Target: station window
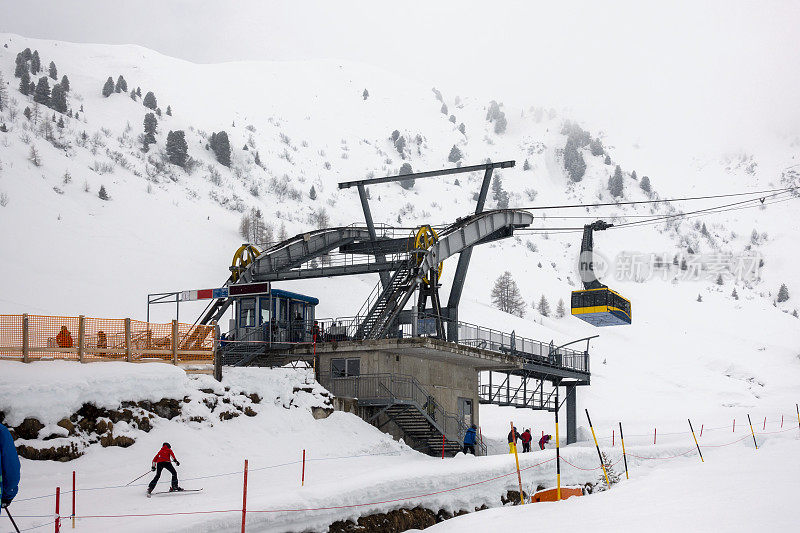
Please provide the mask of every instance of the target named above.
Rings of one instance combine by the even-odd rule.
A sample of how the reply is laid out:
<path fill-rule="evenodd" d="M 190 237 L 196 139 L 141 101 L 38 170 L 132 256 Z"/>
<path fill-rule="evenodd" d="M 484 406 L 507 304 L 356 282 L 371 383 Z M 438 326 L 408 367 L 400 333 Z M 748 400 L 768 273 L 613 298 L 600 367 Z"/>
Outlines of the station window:
<path fill-rule="evenodd" d="M 259 301 L 260 309 L 259 324 L 269 323 L 270 319 L 270 311 L 269 307 L 270 303 L 270 297 L 261 297 Z"/>
<path fill-rule="evenodd" d="M 346 359 L 342 358 L 331 359 L 331 378 L 355 377 L 360 375 L 360 358 L 350 358 Z"/>
<path fill-rule="evenodd" d="M 255 298 L 245 298 L 240 301 L 240 308 L 239 327 L 254 327 L 256 318 L 255 313 Z"/>

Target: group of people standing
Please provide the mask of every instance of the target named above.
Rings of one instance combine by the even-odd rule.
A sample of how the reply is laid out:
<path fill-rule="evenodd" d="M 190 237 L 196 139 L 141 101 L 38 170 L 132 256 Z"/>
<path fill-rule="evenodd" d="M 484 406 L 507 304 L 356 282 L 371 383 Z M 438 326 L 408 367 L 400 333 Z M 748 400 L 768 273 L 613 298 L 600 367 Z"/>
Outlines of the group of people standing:
<path fill-rule="evenodd" d="M 522 433 L 519 433 L 516 427 L 512 427 L 511 431 L 508 434 L 509 453 L 516 453 L 517 441 L 522 441 L 522 453 L 531 452 L 531 442 L 533 437 L 529 428 L 525 429 Z M 551 435 L 543 433 L 538 442 L 541 450 L 545 450 L 545 445 L 552 439 Z"/>

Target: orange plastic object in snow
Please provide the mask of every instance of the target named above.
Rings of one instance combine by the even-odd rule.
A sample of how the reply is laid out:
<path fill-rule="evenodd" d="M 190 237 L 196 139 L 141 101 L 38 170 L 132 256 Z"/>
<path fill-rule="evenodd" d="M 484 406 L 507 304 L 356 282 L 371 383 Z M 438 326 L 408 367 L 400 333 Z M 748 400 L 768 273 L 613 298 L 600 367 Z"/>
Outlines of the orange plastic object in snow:
<path fill-rule="evenodd" d="M 557 489 L 554 488 L 537 492 L 532 496 L 532 502 L 536 503 L 538 502 L 557 501 Z M 582 496 L 584 491 L 580 488 L 567 488 L 561 487 L 561 500 L 574 496 Z"/>

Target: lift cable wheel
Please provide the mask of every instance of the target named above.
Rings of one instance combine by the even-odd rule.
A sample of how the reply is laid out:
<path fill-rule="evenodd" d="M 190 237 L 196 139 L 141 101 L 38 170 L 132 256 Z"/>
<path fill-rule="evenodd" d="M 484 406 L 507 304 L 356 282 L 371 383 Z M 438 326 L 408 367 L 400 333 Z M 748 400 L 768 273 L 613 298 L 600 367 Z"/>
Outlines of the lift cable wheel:
<path fill-rule="evenodd" d="M 438 239 L 438 232 L 429 225 L 422 225 L 412 237 L 413 241 L 413 252 L 417 266 L 421 264 L 424 256 L 424 252 L 431 248 L 435 244 Z M 437 269 L 437 281 L 441 278 L 443 267 L 443 262 L 439 262 Z M 426 275 L 421 279 L 426 285 L 430 285 L 430 281 Z"/>
<path fill-rule="evenodd" d="M 239 279 L 240 275 L 260 254 L 259 250 L 254 245 L 247 243 L 240 246 L 234 254 L 230 268 L 231 274 L 230 282 L 235 282 Z"/>

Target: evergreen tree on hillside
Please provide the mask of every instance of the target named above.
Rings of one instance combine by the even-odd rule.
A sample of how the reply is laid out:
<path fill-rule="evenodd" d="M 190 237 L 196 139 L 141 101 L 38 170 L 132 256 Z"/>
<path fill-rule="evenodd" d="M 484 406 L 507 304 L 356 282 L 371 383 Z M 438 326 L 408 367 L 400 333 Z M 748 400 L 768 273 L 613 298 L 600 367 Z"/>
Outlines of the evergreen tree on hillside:
<path fill-rule="evenodd" d="M 166 111 L 166 115 L 171 116 L 172 116 L 172 112 L 171 107 L 172 106 L 168 105 Z"/>
<path fill-rule="evenodd" d="M 127 83 L 123 76 L 119 75 L 114 89 L 116 93 L 125 92 L 127 92 L 128 88 Z"/>
<path fill-rule="evenodd" d="M 491 300 L 494 307 L 504 312 L 523 317 L 525 314 L 525 303 L 518 287 L 510 272 L 506 271 L 495 280 L 491 293 Z"/>
<path fill-rule="evenodd" d="M 590 140 L 590 151 L 593 156 L 599 156 L 604 154 L 604 149 L 602 143 L 599 138 Z"/>
<path fill-rule="evenodd" d="M 565 304 L 563 299 L 559 299 L 557 306 L 556 313 L 556 317 L 559 318 L 563 318 L 565 315 Z"/>
<path fill-rule="evenodd" d="M 463 155 L 459 148 L 455 145 L 453 145 L 450 152 L 448 157 L 448 161 L 455 163 L 459 162 L 462 159 Z"/>
<path fill-rule="evenodd" d="M 777 301 L 780 303 L 784 302 L 788 300 L 789 300 L 789 292 L 787 286 L 783 283 L 782 283 L 779 289 L 777 297 Z"/>
<path fill-rule="evenodd" d="M 731 296 L 736 300 L 740 299 L 739 298 L 738 294 L 735 287 L 734 286 L 733 292 L 732 290 Z"/>
<path fill-rule="evenodd" d="M 70 90 L 70 83 L 68 78 L 67 75 L 63 75 L 61 81 L 61 86 L 67 94 Z"/>
<path fill-rule="evenodd" d="M 53 79 L 53 80 L 57 80 L 58 79 L 57 74 L 57 69 L 55 64 L 52 60 L 49 65 L 49 77 Z"/>
<path fill-rule="evenodd" d="M 546 298 L 544 294 L 542 294 L 536 307 L 537 311 L 544 317 L 550 316 L 550 312 L 551 312 L 549 303 Z"/>
<path fill-rule="evenodd" d="M 317 197 L 317 195 L 315 187 L 312 185 L 309 191 L 309 197 L 311 200 L 315 200 Z"/>
<path fill-rule="evenodd" d="M 502 185 L 502 181 L 499 176 L 495 176 L 492 182 L 492 196 L 496 203 L 497 209 L 507 209 L 509 202 L 509 196 L 507 192 L 503 189 Z"/>
<path fill-rule="evenodd" d="M 60 113 L 67 113 L 67 102 L 66 93 L 63 88 L 60 84 L 56 83 L 52 89 L 50 100 L 50 104 L 51 108 Z"/>
<path fill-rule="evenodd" d="M 32 80 L 29 84 L 29 88 L 28 91 L 30 95 L 34 94 L 36 87 L 36 85 Z"/>
<path fill-rule="evenodd" d="M 573 137 L 568 137 L 564 150 L 564 166 L 570 178 L 574 182 L 578 182 L 582 180 L 585 174 L 586 168 L 586 164 L 577 142 Z"/>
<path fill-rule="evenodd" d="M 26 96 L 30 94 L 30 78 L 29 74 L 26 69 L 22 74 L 19 87 L 19 91 Z"/>
<path fill-rule="evenodd" d="M 157 119 L 153 113 L 147 113 L 144 118 L 143 124 L 144 130 L 143 148 L 145 152 L 149 150 L 149 145 L 156 143 L 156 138 L 155 136 L 157 128 Z"/>
<path fill-rule="evenodd" d="M 530 170 L 531 168 L 531 166 L 527 158 L 524 161 L 523 166 L 523 170 L 526 171 Z"/>
<path fill-rule="evenodd" d="M 30 59 L 30 70 L 32 75 L 38 74 L 41 70 L 41 61 L 39 55 L 38 50 L 33 52 L 33 53 Z"/>
<path fill-rule="evenodd" d="M 185 137 L 185 132 L 181 130 L 168 132 L 166 144 L 166 150 L 170 163 L 177 165 L 181 167 L 185 167 L 188 157 L 188 146 Z"/>
<path fill-rule="evenodd" d="M 32 113 L 30 107 L 26 106 L 23 112 L 23 114 L 27 120 L 31 121 Z"/>
<path fill-rule="evenodd" d="M 109 97 L 114 91 L 114 83 L 112 78 L 108 77 L 102 89 L 102 95 L 105 97 Z"/>
<path fill-rule="evenodd" d="M 486 121 L 492 122 L 498 117 L 501 111 L 499 105 L 496 101 L 492 100 L 489 105 L 487 110 Z"/>
<path fill-rule="evenodd" d="M 448 109 L 445 103 L 442 103 L 440 110 L 441 113 L 447 115 L 448 113 Z"/>
<path fill-rule="evenodd" d="M 137 97 L 141 97 L 142 94 L 141 91 L 140 87 L 137 87 L 136 92 Z"/>
<path fill-rule="evenodd" d="M 142 102 L 144 106 L 153 110 L 154 110 L 158 107 L 156 98 L 153 92 L 149 91 L 145 96 Z"/>
<path fill-rule="evenodd" d="M 215 155 L 216 160 L 221 164 L 230 168 L 231 162 L 231 148 L 228 136 L 225 130 L 217 133 L 212 133 L 210 144 L 211 149 Z"/>
<path fill-rule="evenodd" d="M 614 174 L 609 178 L 608 185 L 608 189 L 613 197 L 622 197 L 624 192 L 624 187 L 623 176 L 621 168 L 618 164 L 615 169 Z"/>
<path fill-rule="evenodd" d="M 367 100 L 369 97 L 369 93 L 367 89 L 365 88 L 362 94 L 362 96 L 363 100 Z"/>
<path fill-rule="evenodd" d="M 101 186 L 98 192 L 98 196 L 101 200 L 108 201 L 109 197 L 103 184 Z"/>
<path fill-rule="evenodd" d="M 636 180 L 638 180 L 638 177 L 636 172 L 634 169 L 631 174 L 631 179 Z"/>
<path fill-rule="evenodd" d="M 465 125 L 463 122 L 459 124 L 458 129 L 461 133 L 465 135 L 466 134 L 466 130 Z"/>
<path fill-rule="evenodd" d="M 401 166 L 399 170 L 398 175 L 403 175 L 412 174 L 413 170 L 411 166 L 408 162 L 404 162 Z M 409 190 L 413 188 L 415 184 L 415 180 L 411 179 L 406 180 L 402 180 L 398 182 L 403 189 Z"/>
<path fill-rule="evenodd" d="M 649 177 L 647 176 L 643 176 L 642 180 L 640 182 L 640 188 L 644 191 L 649 194 L 652 191 Z"/>
<path fill-rule="evenodd" d="M 134 101 L 136 101 L 137 96 L 135 91 L 131 90 L 129 94 L 130 98 Z"/>
<path fill-rule="evenodd" d="M 34 102 L 47 106 L 50 100 L 50 88 L 47 76 L 42 76 L 38 81 L 34 94 Z"/>
<path fill-rule="evenodd" d="M 29 74 L 29 66 L 28 62 L 24 57 L 23 53 L 19 53 L 16 57 L 15 72 L 15 77 L 19 78 L 22 77 L 23 73 L 28 72 Z"/>

